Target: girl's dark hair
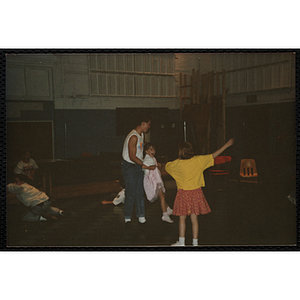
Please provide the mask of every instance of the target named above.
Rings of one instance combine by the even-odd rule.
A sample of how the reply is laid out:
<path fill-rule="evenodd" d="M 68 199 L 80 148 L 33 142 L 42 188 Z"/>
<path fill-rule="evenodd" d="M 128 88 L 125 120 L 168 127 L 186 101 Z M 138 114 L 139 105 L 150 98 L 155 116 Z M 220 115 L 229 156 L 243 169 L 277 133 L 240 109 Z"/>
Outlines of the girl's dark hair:
<path fill-rule="evenodd" d="M 149 123 L 147 122 L 151 121 L 151 117 L 145 114 L 141 114 L 143 115 L 138 116 L 136 120 L 136 126 L 138 126 L 142 124 L 144 122 Z"/>
<path fill-rule="evenodd" d="M 189 159 L 193 157 L 194 155 L 194 153 L 193 148 L 191 144 L 187 142 L 184 142 L 179 145 L 179 158 L 182 159 Z"/>
<path fill-rule="evenodd" d="M 152 147 L 155 149 L 156 148 L 154 144 L 150 142 L 148 142 L 144 145 L 144 149 L 145 151 Z"/>
<path fill-rule="evenodd" d="M 154 144 L 150 142 L 147 142 L 144 146 L 144 151 L 143 149 L 144 155 L 145 158 L 146 152 L 147 150 L 152 147 L 155 149 L 156 148 Z"/>

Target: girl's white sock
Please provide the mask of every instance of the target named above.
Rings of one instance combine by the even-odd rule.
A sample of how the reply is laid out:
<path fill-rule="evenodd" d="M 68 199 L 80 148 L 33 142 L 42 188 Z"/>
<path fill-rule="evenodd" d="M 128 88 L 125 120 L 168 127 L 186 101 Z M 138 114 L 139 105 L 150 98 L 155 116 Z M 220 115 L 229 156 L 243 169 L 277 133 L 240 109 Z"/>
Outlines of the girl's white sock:
<path fill-rule="evenodd" d="M 185 237 L 179 237 L 179 244 L 181 245 L 185 245 Z"/>
<path fill-rule="evenodd" d="M 198 239 L 193 239 L 193 246 L 198 246 Z"/>

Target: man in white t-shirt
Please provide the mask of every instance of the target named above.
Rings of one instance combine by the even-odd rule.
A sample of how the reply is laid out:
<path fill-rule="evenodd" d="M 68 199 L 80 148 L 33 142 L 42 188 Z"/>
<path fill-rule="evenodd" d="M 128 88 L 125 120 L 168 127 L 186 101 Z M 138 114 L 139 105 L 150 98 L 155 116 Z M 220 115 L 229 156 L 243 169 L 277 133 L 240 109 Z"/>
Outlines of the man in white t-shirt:
<path fill-rule="evenodd" d="M 124 142 L 122 155 L 123 159 L 122 166 L 122 173 L 125 185 L 125 194 L 124 213 L 125 223 L 130 223 L 132 217 L 133 207 L 135 204 L 136 215 L 140 223 L 146 223 L 145 214 L 145 201 L 143 185 L 143 178 L 144 174 L 142 169 L 143 161 L 143 156 L 144 134 L 149 130 L 151 122 L 151 118 L 146 116 L 142 116 L 136 128 L 129 133 L 126 138 Z"/>

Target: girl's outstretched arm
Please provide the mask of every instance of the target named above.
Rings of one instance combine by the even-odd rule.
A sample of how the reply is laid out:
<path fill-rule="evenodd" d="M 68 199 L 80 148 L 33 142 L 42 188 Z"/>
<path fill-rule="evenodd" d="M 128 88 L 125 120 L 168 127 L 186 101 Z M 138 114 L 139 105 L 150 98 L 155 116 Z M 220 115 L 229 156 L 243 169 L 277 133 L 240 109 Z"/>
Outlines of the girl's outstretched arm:
<path fill-rule="evenodd" d="M 212 154 L 214 159 L 215 158 L 218 156 L 229 147 L 233 145 L 234 144 L 234 140 L 233 138 L 231 139 L 223 146 Z"/>

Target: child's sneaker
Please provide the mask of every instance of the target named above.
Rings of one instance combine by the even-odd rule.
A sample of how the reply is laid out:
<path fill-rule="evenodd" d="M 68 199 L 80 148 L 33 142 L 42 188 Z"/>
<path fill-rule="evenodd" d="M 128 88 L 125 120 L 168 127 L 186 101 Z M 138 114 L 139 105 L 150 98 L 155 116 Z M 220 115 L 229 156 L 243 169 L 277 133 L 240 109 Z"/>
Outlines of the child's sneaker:
<path fill-rule="evenodd" d="M 47 221 L 47 219 L 42 216 L 40 216 L 39 221 Z"/>
<path fill-rule="evenodd" d="M 171 245 L 172 246 L 176 246 L 185 247 L 185 244 L 181 244 L 178 240 L 177 242 Z"/>
<path fill-rule="evenodd" d="M 174 221 L 168 216 L 170 215 L 163 215 L 162 218 L 162 220 L 169 223 L 173 223 Z"/>
<path fill-rule="evenodd" d="M 193 246 L 198 246 L 198 239 L 193 239 L 193 243 L 192 241 Z"/>
<path fill-rule="evenodd" d="M 168 215 L 172 215 L 173 211 L 174 210 L 169 207 L 167 207 L 167 213 Z"/>

